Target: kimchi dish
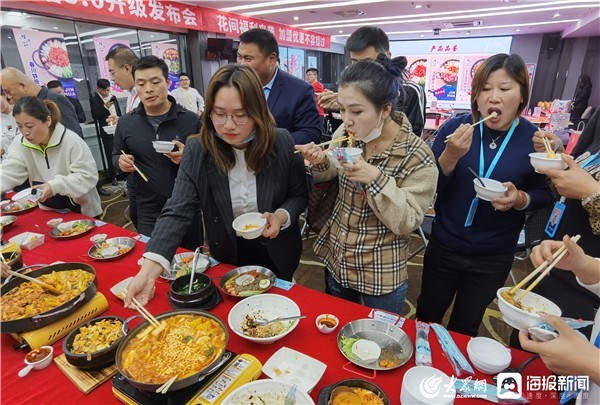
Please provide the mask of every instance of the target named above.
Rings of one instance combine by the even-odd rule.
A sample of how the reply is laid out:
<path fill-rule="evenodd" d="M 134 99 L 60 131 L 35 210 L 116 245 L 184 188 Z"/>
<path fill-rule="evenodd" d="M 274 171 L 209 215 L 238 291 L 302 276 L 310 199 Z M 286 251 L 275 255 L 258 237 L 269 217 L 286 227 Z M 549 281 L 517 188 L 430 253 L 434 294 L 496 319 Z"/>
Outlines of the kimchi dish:
<path fill-rule="evenodd" d="M 75 270 L 61 271 L 57 271 L 37 277 L 37 279 L 56 288 L 61 292 L 58 295 L 48 291 L 38 284 L 31 282 L 25 282 L 16 287 L 5 294 L 0 298 L 0 311 L 1 321 L 10 321 L 29 317 L 43 313 L 58 307 L 79 295 L 94 281 L 94 274 L 80 269 Z"/>
<path fill-rule="evenodd" d="M 179 314 L 160 320 L 161 327 L 155 329 L 152 325 L 148 326 L 132 337 L 123 350 L 121 356 L 121 369 L 124 374 L 137 382 L 153 384 L 162 384 L 175 376 L 179 379 L 184 379 L 205 369 L 221 356 L 225 349 L 227 342 L 226 332 L 219 322 L 211 318 L 193 314 Z"/>

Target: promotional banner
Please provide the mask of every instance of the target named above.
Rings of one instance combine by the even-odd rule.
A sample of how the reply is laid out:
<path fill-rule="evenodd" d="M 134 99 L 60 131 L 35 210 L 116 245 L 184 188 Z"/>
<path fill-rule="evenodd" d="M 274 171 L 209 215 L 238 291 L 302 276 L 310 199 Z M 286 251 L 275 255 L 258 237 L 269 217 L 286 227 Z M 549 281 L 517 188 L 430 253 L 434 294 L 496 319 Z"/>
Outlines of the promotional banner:
<path fill-rule="evenodd" d="M 455 56 L 446 55 L 448 56 L 432 56 L 430 60 L 430 68 L 431 70 L 429 80 L 428 91 L 427 100 L 452 101 L 456 101 L 458 80 L 460 71 L 460 60 Z"/>
<path fill-rule="evenodd" d="M 59 80 L 63 87 L 66 95 L 70 97 L 77 97 L 71 64 L 68 54 L 63 35 L 51 32 L 34 31 L 14 28 L 13 32 L 24 68 L 27 75 L 33 79 L 35 83 L 42 86 L 46 86 L 47 82 L 51 80 Z"/>
<path fill-rule="evenodd" d="M 416 55 L 407 56 L 407 64 L 406 71 L 409 79 L 417 83 L 425 89 L 426 83 L 426 78 L 428 71 L 428 56 Z"/>
<path fill-rule="evenodd" d="M 164 60 L 168 67 L 169 71 L 169 77 L 171 81 L 171 85 L 169 89 L 171 91 L 178 87 L 179 87 L 179 75 L 181 72 L 181 67 L 179 53 L 175 44 L 171 43 L 150 43 L 151 47 L 152 55 Z"/>
<path fill-rule="evenodd" d="M 112 91 L 117 97 L 127 97 L 128 93 L 127 91 L 123 90 L 115 84 L 110 75 L 109 70 L 108 63 L 105 59 L 107 54 L 116 47 L 121 46 L 130 47 L 130 41 L 123 39 L 118 39 L 95 37 L 93 38 L 96 55 L 99 68 L 99 74 L 100 78 L 104 78 L 111 81 Z"/>
<path fill-rule="evenodd" d="M 475 74 L 480 65 L 491 55 L 483 55 L 467 55 L 463 57 L 463 66 L 461 74 L 461 82 L 460 89 L 457 100 L 463 102 L 470 103 L 470 99 L 472 86 L 472 81 Z"/>
<path fill-rule="evenodd" d="M 288 67 L 288 73 L 301 79 L 304 79 L 304 50 L 289 48 L 288 51 L 288 57 L 287 61 L 281 63 L 285 63 Z"/>

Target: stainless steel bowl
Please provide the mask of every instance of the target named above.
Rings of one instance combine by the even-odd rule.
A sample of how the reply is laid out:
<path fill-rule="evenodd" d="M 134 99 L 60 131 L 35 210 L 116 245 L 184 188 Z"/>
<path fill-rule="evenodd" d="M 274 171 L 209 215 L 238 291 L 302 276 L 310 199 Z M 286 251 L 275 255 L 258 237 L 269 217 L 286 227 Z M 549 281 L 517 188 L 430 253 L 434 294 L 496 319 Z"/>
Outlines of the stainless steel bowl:
<path fill-rule="evenodd" d="M 110 246 L 114 246 L 120 249 L 123 248 L 130 248 L 130 250 L 126 252 L 121 254 L 117 254 L 109 256 L 103 256 L 101 253 L 102 248 L 101 247 L 102 243 L 95 244 L 90 248 L 88 252 L 88 256 L 96 260 L 101 261 L 106 261 L 115 260 L 125 256 L 133 251 L 136 244 L 136 242 L 133 238 L 127 237 L 114 237 L 114 238 L 105 239 L 104 243 L 108 243 Z"/>
<path fill-rule="evenodd" d="M 258 266 L 243 266 L 234 269 L 225 274 L 221 279 L 219 284 L 222 291 L 226 294 L 230 296 L 237 297 L 246 297 L 249 295 L 234 295 L 226 291 L 226 285 L 228 281 L 241 275 L 249 272 L 255 270 L 262 274 L 267 275 L 270 282 L 269 286 L 259 291 L 258 294 L 266 292 L 272 287 L 276 279 L 276 275 L 269 269 L 264 267 Z M 256 293 L 251 295 L 257 295 Z"/>
<path fill-rule="evenodd" d="M 78 219 L 80 220 L 68 221 L 69 222 L 80 222 L 85 224 L 89 226 L 89 228 L 83 232 L 64 236 L 60 236 L 61 231 L 58 226 L 54 227 L 50 232 L 50 236 L 56 239 L 61 240 L 65 240 L 74 239 L 82 236 L 92 231 L 95 227 L 95 221 L 87 219 Z M 65 222 L 61 223 L 65 225 Z"/>
<path fill-rule="evenodd" d="M 358 366 L 373 370 L 389 370 L 397 368 L 405 364 L 412 357 L 413 351 L 413 344 L 407 334 L 396 326 L 380 320 L 370 319 L 358 319 L 347 324 L 339 331 L 337 341 L 339 350 L 347 359 Z M 372 362 L 366 363 L 354 356 L 349 356 L 342 350 L 341 337 L 365 339 L 372 341 L 378 344 L 381 349 L 381 353 L 380 358 Z M 379 364 L 381 360 L 393 361 L 392 367 L 384 367 Z"/>

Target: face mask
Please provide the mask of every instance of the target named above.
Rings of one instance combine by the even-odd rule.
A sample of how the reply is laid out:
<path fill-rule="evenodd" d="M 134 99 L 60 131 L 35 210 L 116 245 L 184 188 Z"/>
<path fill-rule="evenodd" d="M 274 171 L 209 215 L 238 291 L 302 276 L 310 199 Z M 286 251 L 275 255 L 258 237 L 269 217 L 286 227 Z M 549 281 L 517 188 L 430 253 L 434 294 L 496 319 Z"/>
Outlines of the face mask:
<path fill-rule="evenodd" d="M 255 132 L 256 131 L 253 131 L 250 136 L 243 141 L 237 144 L 234 144 L 234 146 L 239 146 L 244 145 L 248 143 L 254 139 L 256 135 Z M 215 135 L 220 139 L 225 141 L 223 137 L 216 131 L 215 130 Z"/>
<path fill-rule="evenodd" d="M 365 144 L 373 140 L 378 138 L 381 135 L 383 126 L 382 119 L 382 115 L 380 115 L 377 126 L 365 137 L 362 140 Z M 380 123 L 382 124 L 380 128 Z"/>

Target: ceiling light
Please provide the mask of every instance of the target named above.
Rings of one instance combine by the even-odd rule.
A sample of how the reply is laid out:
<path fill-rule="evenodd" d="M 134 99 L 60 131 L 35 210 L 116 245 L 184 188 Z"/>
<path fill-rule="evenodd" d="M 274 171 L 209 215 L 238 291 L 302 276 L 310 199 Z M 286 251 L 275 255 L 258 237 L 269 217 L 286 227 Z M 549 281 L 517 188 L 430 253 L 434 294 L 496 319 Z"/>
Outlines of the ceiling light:
<path fill-rule="evenodd" d="M 56 26 L 51 27 L 55 30 L 58 30 L 60 28 Z"/>
<path fill-rule="evenodd" d="M 154 35 L 150 35 L 150 38 L 154 38 Z"/>
<path fill-rule="evenodd" d="M 308 2 L 314 0 L 281 0 L 279 1 L 268 1 L 261 3 L 256 3 L 224 8 L 220 9 L 222 11 L 232 12 L 233 11 L 238 11 L 257 8 L 266 7 L 270 7 L 282 5 L 303 3 Z"/>
<path fill-rule="evenodd" d="M 415 9 L 419 9 L 423 7 L 422 6 L 421 4 L 415 4 Z"/>
<path fill-rule="evenodd" d="M 553 19 L 554 18 L 560 17 L 560 13 L 558 12 L 557 12 L 553 15 Z"/>
<path fill-rule="evenodd" d="M 8 39 L 12 39 L 12 37 L 10 36 L 7 37 Z"/>
<path fill-rule="evenodd" d="M 293 19 L 295 21 L 299 21 L 300 18 L 298 16 L 294 16 Z"/>
<path fill-rule="evenodd" d="M 355 5 L 360 5 L 364 4 L 364 0 L 351 0 L 353 1 L 336 2 L 330 3 L 316 4 L 312 4 L 308 6 L 285 7 L 283 8 L 269 9 L 257 11 L 248 12 L 242 13 L 246 16 L 261 15 L 268 14 L 272 14 L 285 12 L 292 11 L 305 11 L 311 9 L 335 8 L 340 7 Z M 369 3 L 375 3 L 389 1 L 387 0 L 370 0 Z"/>
<path fill-rule="evenodd" d="M 424 34 L 421 34 L 420 37 L 423 38 L 424 36 Z"/>
<path fill-rule="evenodd" d="M 343 30 L 341 30 L 337 31 L 341 34 L 343 33 Z"/>
<path fill-rule="evenodd" d="M 517 28 L 516 31 L 516 32 L 520 32 L 521 30 Z"/>
<path fill-rule="evenodd" d="M 465 34 L 466 35 L 470 35 L 470 31 L 466 31 Z"/>

